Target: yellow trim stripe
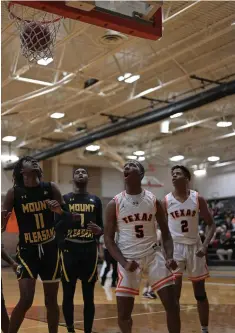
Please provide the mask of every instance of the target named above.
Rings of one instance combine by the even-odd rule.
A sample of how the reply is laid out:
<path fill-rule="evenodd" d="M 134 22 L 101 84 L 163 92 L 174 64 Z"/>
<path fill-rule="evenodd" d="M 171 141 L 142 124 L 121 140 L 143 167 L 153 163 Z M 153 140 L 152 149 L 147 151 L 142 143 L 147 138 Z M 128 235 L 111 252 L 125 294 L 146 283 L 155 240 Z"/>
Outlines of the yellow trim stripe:
<path fill-rule="evenodd" d="M 54 274 L 52 278 L 52 280 L 55 280 L 58 270 L 60 258 L 59 248 L 57 251 L 57 261 L 55 270 Z"/>
<path fill-rule="evenodd" d="M 62 269 L 64 273 L 65 278 L 67 282 L 70 282 L 66 271 L 64 263 L 63 252 L 61 252 L 61 261 Z"/>
<path fill-rule="evenodd" d="M 18 252 L 18 257 L 20 260 L 22 264 L 26 269 L 31 278 L 35 279 L 31 271 L 28 266 L 25 262 L 21 257 L 19 253 Z"/>
<path fill-rule="evenodd" d="M 91 276 L 88 281 L 89 282 L 91 282 L 92 278 L 93 280 L 94 275 L 96 272 L 97 265 L 98 261 L 98 250 L 96 247 L 96 261 L 94 269 Z"/>

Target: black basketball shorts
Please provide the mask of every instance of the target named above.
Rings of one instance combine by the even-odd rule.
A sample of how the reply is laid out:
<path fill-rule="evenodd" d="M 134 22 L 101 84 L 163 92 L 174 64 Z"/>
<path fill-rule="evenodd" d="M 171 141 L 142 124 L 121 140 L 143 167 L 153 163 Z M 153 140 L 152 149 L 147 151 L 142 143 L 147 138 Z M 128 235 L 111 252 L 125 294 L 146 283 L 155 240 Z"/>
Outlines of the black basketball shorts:
<path fill-rule="evenodd" d="M 38 279 L 38 275 L 43 282 L 56 282 L 60 281 L 60 253 L 55 238 L 53 240 L 43 244 L 26 246 L 22 245 L 18 245 L 17 248 L 16 258 L 19 265 L 17 274 L 18 280 L 26 278 Z"/>
<path fill-rule="evenodd" d="M 98 254 L 98 250 L 96 242 L 88 243 L 80 244 L 82 243 L 73 243 L 69 241 L 66 241 L 64 248 L 61 254 L 61 270 L 62 278 L 63 282 L 75 282 L 78 278 L 82 281 L 93 282 L 97 281 L 97 272 Z"/>

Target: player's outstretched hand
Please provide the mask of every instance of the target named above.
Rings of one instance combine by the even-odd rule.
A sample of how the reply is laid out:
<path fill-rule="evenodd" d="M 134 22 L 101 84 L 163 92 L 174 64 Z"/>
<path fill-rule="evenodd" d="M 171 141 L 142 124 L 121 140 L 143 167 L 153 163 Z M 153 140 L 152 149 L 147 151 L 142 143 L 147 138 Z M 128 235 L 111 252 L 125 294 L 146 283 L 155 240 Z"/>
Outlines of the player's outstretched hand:
<path fill-rule="evenodd" d="M 62 210 L 61 206 L 58 201 L 54 200 L 47 200 L 46 202 L 50 210 L 56 213 L 61 215 L 63 211 Z"/>
<path fill-rule="evenodd" d="M 173 271 L 177 269 L 178 267 L 178 266 L 177 262 L 173 259 L 168 259 L 166 262 L 166 267 L 171 270 Z"/>
<path fill-rule="evenodd" d="M 102 234 L 102 229 L 96 224 L 90 221 L 87 226 L 87 229 L 93 232 L 94 235 L 98 236 Z"/>
<path fill-rule="evenodd" d="M 139 265 L 136 261 L 129 261 L 125 264 L 124 269 L 129 272 L 133 272 L 137 270 L 136 269 L 140 266 Z"/>
<path fill-rule="evenodd" d="M 7 210 L 2 210 L 1 213 L 1 232 L 4 232 L 6 230 L 6 226 L 11 214 L 11 212 L 7 212 Z"/>
<path fill-rule="evenodd" d="M 196 253 L 196 256 L 200 258 L 204 257 L 205 256 L 207 252 L 207 248 L 204 246 L 203 246 L 200 248 L 199 249 Z"/>

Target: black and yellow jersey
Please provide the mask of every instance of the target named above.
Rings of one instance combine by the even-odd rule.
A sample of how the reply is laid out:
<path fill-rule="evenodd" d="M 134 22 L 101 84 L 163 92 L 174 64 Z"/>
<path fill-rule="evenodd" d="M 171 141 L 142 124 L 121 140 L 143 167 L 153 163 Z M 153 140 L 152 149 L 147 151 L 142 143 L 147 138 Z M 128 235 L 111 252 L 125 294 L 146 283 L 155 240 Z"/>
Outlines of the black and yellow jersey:
<path fill-rule="evenodd" d="M 20 245 L 35 245 L 40 244 L 46 242 L 54 237 L 55 233 L 54 228 L 54 214 L 48 207 L 45 200 L 52 200 L 53 196 L 51 183 L 42 182 L 36 187 L 14 187 L 14 209 L 19 229 L 19 241 Z"/>
<path fill-rule="evenodd" d="M 96 196 L 88 193 L 82 194 L 72 192 L 64 195 L 64 200 L 66 205 L 66 209 L 72 213 L 79 213 L 81 216 L 81 221 L 76 221 L 69 223 L 68 227 L 68 231 L 66 236 L 66 240 L 78 240 L 85 241 L 96 240 L 94 235 L 91 230 L 87 230 L 87 226 L 90 221 L 96 224 L 103 229 L 102 209 L 102 205 L 101 200 Z"/>

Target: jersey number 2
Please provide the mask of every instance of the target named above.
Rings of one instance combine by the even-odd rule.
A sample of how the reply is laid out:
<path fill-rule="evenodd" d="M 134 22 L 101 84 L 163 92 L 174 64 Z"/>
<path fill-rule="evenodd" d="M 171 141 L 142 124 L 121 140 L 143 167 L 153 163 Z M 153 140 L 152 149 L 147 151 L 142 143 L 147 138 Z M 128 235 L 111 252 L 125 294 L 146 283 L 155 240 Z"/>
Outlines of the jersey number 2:
<path fill-rule="evenodd" d="M 183 220 L 182 222 L 181 220 L 181 229 L 183 233 L 188 232 L 189 231 L 188 226 L 188 221 L 187 220 Z"/>
<path fill-rule="evenodd" d="M 144 236 L 143 225 L 136 225 L 135 228 L 136 237 L 139 238 L 143 238 Z"/>
<path fill-rule="evenodd" d="M 44 223 L 43 214 L 41 213 L 37 214 L 34 214 L 35 218 L 36 224 L 37 229 L 41 229 L 44 228 L 45 224 Z"/>

